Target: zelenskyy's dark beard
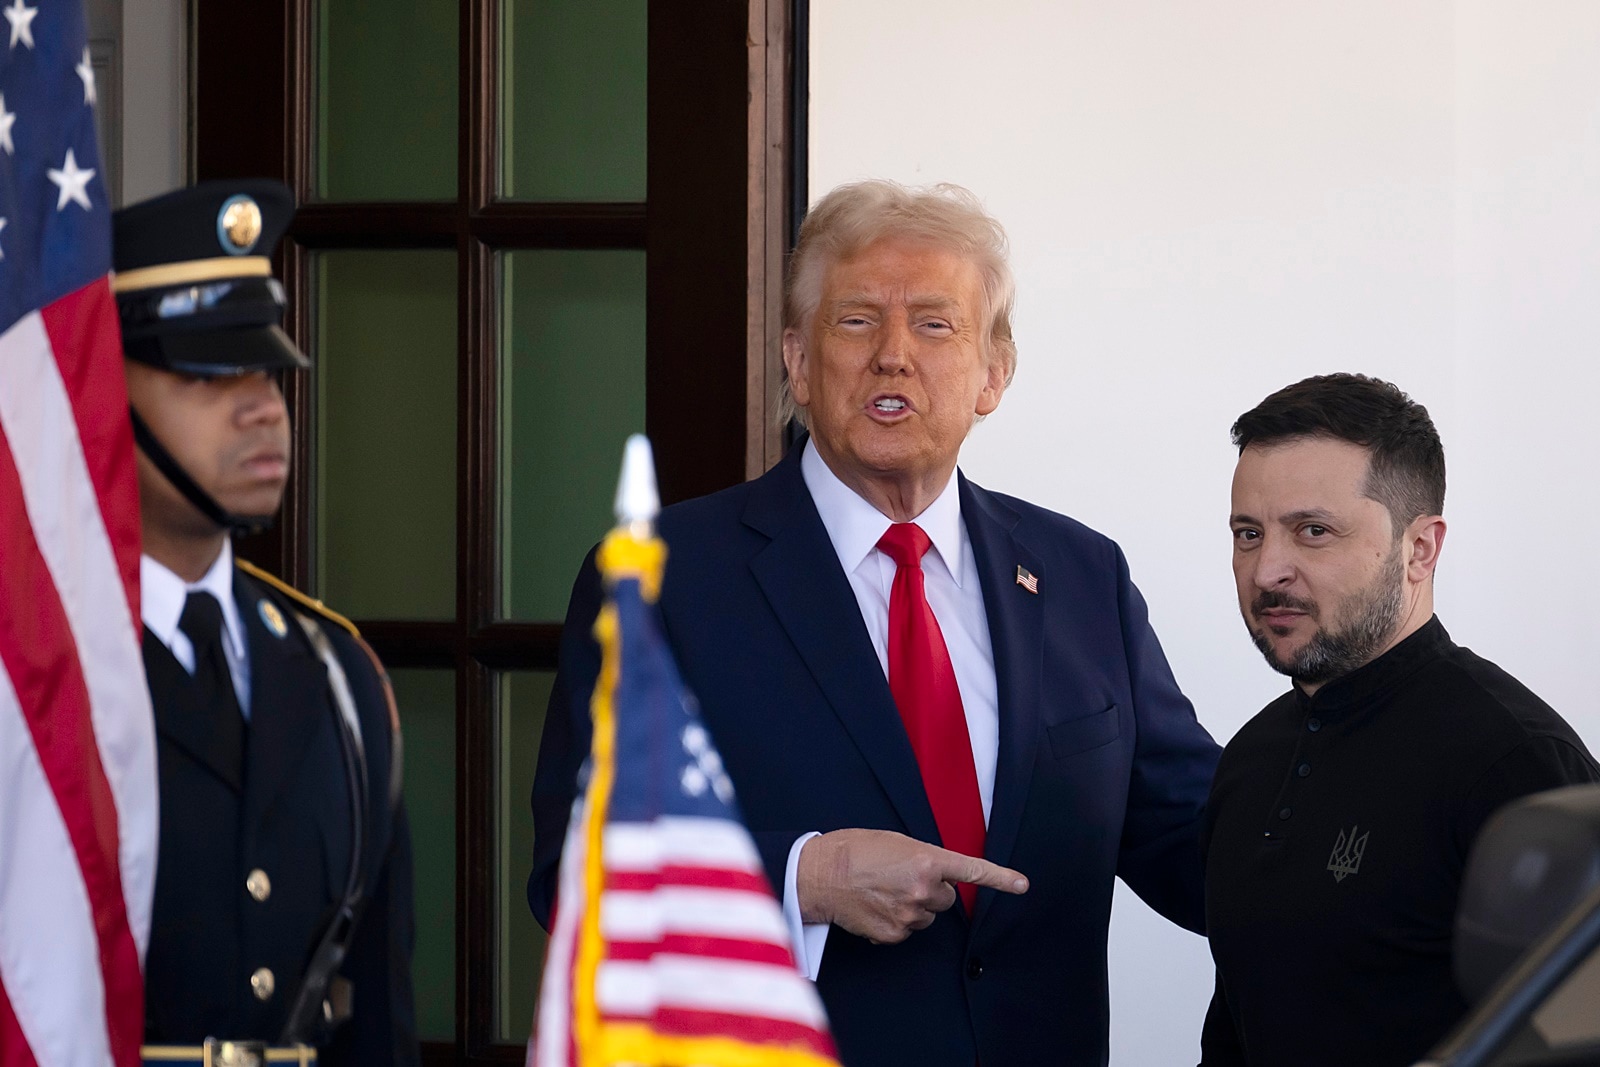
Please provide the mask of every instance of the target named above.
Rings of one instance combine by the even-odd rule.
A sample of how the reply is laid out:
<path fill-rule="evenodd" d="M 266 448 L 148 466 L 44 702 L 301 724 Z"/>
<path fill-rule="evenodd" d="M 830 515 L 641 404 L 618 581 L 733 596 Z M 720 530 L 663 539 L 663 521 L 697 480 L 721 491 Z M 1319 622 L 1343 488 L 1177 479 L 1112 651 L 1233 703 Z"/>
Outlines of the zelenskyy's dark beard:
<path fill-rule="evenodd" d="M 1386 562 L 1377 580 L 1363 592 L 1355 620 L 1341 630 L 1319 629 L 1305 646 L 1286 660 L 1275 655 L 1263 629 L 1250 628 L 1252 639 L 1272 668 L 1297 682 L 1320 685 L 1349 673 L 1371 661 L 1392 636 L 1400 622 L 1403 605 L 1403 564 L 1397 551 Z M 1259 597 L 1253 611 L 1277 605 L 1261 603 Z"/>

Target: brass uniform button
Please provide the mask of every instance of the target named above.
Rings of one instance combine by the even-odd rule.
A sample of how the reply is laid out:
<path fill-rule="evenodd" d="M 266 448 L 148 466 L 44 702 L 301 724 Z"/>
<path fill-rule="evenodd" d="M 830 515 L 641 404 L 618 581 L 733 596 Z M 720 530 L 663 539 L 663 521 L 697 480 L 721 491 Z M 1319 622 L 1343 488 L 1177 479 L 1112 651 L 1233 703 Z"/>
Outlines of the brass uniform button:
<path fill-rule="evenodd" d="M 253 972 L 250 978 L 250 983 L 255 996 L 258 1000 L 265 1001 L 271 998 L 275 989 L 275 978 L 271 970 L 263 967 Z"/>
<path fill-rule="evenodd" d="M 253 870 L 248 874 L 245 885 L 248 893 L 256 902 L 265 902 L 271 894 L 271 881 L 264 870 L 258 868 Z"/>

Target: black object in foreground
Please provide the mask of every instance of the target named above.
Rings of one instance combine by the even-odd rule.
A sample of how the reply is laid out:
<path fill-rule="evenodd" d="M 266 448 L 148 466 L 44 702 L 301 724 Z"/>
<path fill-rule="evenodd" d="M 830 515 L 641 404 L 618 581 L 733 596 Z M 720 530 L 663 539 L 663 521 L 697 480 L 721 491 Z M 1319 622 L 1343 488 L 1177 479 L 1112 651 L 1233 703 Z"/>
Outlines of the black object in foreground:
<path fill-rule="evenodd" d="M 1455 972 L 1463 993 L 1479 1005 L 1418 1067 L 1578 1067 L 1600 1065 L 1600 785 L 1551 790 L 1510 804 L 1489 820 L 1471 851 L 1457 916 Z"/>

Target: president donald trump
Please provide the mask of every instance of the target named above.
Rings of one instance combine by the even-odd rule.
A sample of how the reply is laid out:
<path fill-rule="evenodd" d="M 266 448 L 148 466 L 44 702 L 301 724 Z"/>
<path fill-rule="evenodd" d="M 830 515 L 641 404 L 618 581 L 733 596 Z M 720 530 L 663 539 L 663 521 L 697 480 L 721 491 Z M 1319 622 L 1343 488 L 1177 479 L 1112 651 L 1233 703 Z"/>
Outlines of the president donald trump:
<path fill-rule="evenodd" d="M 967 191 L 949 185 L 919 191 L 876 180 L 834 189 L 809 212 L 791 262 L 785 306 L 785 407 L 809 432 L 772 471 L 754 481 L 664 510 L 658 524 L 670 553 L 660 604 L 668 639 L 732 776 L 741 806 L 793 929 L 800 966 L 817 981 L 845 1065 L 1105 1064 L 1108 1026 L 1106 939 L 1115 875 L 1175 923 L 1202 929 L 1201 866 L 1196 833 L 1218 751 L 1174 681 L 1118 546 L 1071 519 L 978 487 L 956 470 L 960 447 L 977 420 L 996 411 L 1017 364 L 1010 322 L 1014 291 L 1003 230 Z M 535 782 L 536 843 L 529 902 L 547 925 L 565 824 L 589 738 L 588 703 L 599 662 L 589 631 L 602 595 L 591 557 L 575 584 Z"/>

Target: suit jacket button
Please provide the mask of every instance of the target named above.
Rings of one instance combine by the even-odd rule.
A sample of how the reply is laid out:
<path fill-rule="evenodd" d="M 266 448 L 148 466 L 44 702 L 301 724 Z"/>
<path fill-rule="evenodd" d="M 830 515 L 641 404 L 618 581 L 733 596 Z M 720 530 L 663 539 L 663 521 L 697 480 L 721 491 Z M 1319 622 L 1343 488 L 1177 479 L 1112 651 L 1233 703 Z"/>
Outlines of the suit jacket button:
<path fill-rule="evenodd" d="M 275 977 L 271 970 L 263 967 L 254 971 L 250 977 L 250 984 L 254 994 L 258 1000 L 267 1001 L 272 997 L 275 989 Z"/>
<path fill-rule="evenodd" d="M 967 968 L 967 975 L 970 980 L 978 980 L 983 974 L 984 970 L 982 962 L 979 958 L 973 957 L 969 962 Z"/>
<path fill-rule="evenodd" d="M 256 902 L 265 902 L 271 894 L 271 881 L 264 870 L 257 868 L 248 873 L 245 885 L 248 893 Z"/>

